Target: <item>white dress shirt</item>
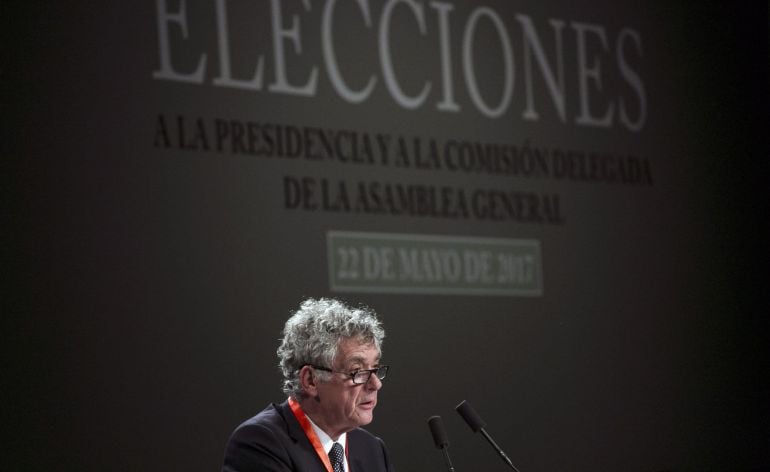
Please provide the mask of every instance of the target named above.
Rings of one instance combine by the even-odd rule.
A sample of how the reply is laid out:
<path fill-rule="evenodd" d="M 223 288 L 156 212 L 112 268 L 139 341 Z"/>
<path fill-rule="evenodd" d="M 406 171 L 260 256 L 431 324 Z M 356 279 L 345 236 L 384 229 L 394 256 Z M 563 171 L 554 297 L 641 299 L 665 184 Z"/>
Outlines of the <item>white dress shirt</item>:
<path fill-rule="evenodd" d="M 347 433 L 344 433 L 335 441 L 324 431 L 320 427 L 315 424 L 309 416 L 307 416 L 314 431 L 319 439 L 324 450 L 327 455 L 335 442 L 339 443 L 342 447 L 343 451 L 347 451 L 346 444 Z M 344 467 L 345 472 L 349 472 L 349 468 L 347 454 L 345 454 Z"/>

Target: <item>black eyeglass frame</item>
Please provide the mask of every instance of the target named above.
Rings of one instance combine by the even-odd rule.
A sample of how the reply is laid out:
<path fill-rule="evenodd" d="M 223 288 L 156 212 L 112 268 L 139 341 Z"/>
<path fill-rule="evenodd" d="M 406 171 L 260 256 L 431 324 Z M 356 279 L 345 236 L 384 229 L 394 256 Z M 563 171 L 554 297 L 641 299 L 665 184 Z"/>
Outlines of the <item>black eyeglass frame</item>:
<path fill-rule="evenodd" d="M 315 369 L 332 373 L 338 373 L 350 378 L 354 385 L 363 385 L 370 381 L 372 374 L 375 374 L 378 379 L 382 381 L 386 378 L 390 365 L 382 365 L 378 367 L 370 369 L 360 369 L 350 372 L 335 371 L 331 369 L 311 364 L 307 364 L 311 367 Z M 368 372 L 367 378 L 362 382 L 356 382 L 355 377 L 364 372 Z M 383 371 L 381 376 L 379 375 L 379 371 Z"/>

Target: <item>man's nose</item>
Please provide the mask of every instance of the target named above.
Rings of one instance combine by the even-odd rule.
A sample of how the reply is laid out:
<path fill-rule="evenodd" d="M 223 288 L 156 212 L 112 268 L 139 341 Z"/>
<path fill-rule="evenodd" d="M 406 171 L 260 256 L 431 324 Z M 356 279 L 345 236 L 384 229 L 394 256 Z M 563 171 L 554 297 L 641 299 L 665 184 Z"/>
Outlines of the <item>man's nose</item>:
<path fill-rule="evenodd" d="M 382 388 L 383 384 L 382 380 L 378 378 L 376 374 L 373 373 L 370 377 L 366 385 L 367 389 L 374 390 L 378 390 Z"/>

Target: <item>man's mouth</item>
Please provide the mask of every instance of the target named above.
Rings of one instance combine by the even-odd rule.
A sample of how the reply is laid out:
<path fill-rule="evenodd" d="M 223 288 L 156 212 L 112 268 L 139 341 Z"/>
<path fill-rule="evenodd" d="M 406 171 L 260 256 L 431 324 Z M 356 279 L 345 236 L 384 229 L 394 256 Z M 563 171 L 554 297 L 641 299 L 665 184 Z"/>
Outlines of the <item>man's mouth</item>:
<path fill-rule="evenodd" d="M 376 401 L 377 400 L 374 399 L 366 401 L 360 403 L 359 406 L 365 409 L 373 409 L 376 405 Z"/>

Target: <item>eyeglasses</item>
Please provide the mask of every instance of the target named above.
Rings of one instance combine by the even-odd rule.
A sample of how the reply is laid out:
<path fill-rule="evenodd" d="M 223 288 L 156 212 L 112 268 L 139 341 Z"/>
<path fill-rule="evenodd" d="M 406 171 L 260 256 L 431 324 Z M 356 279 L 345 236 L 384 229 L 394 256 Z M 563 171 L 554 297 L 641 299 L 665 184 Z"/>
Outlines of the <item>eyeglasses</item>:
<path fill-rule="evenodd" d="M 331 369 L 310 364 L 310 366 L 318 370 L 334 373 L 342 374 L 351 379 L 355 385 L 361 385 L 367 383 L 370 379 L 372 374 L 375 374 L 377 378 L 381 380 L 385 379 L 389 368 L 389 365 L 384 365 L 370 369 L 362 369 L 351 372 L 345 372 L 335 371 Z"/>

